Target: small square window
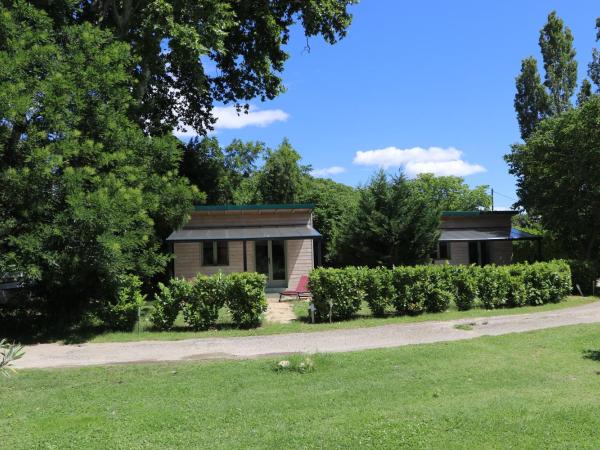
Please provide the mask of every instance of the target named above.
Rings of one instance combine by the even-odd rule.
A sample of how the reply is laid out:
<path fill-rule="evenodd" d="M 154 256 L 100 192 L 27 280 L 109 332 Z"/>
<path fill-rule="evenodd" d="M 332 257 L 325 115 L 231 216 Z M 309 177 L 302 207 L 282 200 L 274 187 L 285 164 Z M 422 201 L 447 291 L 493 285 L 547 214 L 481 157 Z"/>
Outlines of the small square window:
<path fill-rule="evenodd" d="M 206 241 L 202 243 L 202 266 L 229 266 L 228 242 L 226 241 Z"/>

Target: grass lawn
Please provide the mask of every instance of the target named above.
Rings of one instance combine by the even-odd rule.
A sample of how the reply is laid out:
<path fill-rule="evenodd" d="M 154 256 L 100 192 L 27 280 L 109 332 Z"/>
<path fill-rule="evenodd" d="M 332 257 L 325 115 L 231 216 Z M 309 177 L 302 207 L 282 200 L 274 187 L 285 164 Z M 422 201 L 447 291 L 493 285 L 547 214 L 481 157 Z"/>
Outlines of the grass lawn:
<path fill-rule="evenodd" d="M 453 304 L 448 311 L 441 313 L 427 313 L 417 316 L 390 316 L 383 318 L 376 318 L 371 315 L 365 302 L 355 319 L 341 322 L 316 324 L 308 323 L 308 303 L 304 301 L 299 301 L 292 302 L 298 320 L 288 324 L 282 324 L 265 322 L 261 327 L 250 330 L 239 330 L 232 327 L 226 308 L 219 317 L 219 329 L 201 332 L 195 332 L 183 327 L 184 323 L 181 315 L 177 321 L 175 330 L 166 332 L 151 331 L 148 319 L 150 307 L 148 307 L 142 320 L 142 331 L 138 333 L 137 328 L 132 332 L 111 332 L 87 336 L 83 339 L 92 342 L 112 342 L 146 340 L 173 340 L 194 338 L 263 335 L 298 332 L 306 332 L 350 328 L 369 327 L 399 323 L 407 323 L 437 320 L 448 320 L 466 318 L 486 317 L 499 315 L 520 314 L 553 310 L 588 304 L 599 299 L 592 297 L 579 297 L 573 296 L 560 303 L 507 309 L 489 310 L 477 308 L 467 311 L 458 311 Z"/>
<path fill-rule="evenodd" d="M 315 355 L 315 372 L 303 374 L 293 372 L 275 373 L 273 358 L 241 361 L 128 365 L 52 370 L 26 370 L 0 382 L 0 443 L 3 448 L 329 448 L 600 448 L 600 325 L 593 324 L 471 340 L 341 354 Z"/>

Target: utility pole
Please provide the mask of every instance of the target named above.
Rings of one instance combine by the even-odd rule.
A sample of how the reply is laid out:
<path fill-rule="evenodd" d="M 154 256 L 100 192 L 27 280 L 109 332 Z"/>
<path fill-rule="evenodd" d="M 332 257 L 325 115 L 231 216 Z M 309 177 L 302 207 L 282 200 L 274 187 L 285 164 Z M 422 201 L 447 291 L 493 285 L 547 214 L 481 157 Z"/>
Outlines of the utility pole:
<path fill-rule="evenodd" d="M 491 188 L 491 210 L 494 211 L 494 190 L 495 189 Z"/>

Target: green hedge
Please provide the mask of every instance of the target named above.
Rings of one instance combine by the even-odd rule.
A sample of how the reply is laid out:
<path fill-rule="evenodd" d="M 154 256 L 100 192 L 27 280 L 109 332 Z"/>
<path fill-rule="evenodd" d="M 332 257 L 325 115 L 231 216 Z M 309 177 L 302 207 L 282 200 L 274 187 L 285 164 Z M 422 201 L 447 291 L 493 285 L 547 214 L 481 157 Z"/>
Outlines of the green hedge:
<path fill-rule="evenodd" d="M 350 318 L 358 311 L 365 296 L 364 285 L 363 287 L 365 272 L 369 269 L 350 267 L 342 269 L 328 268 L 317 268 L 312 271 L 309 278 L 309 286 L 312 296 L 312 301 L 316 308 L 315 317 L 317 321 L 340 320 L 345 320 Z"/>
<path fill-rule="evenodd" d="M 195 330 L 204 330 L 215 326 L 218 318 L 220 309 L 226 306 L 230 311 L 234 324 L 242 329 L 260 325 L 262 314 L 266 311 L 267 305 L 265 294 L 266 277 L 261 274 L 246 272 L 227 275 L 220 274 L 209 276 L 200 275 L 193 280 L 187 281 L 183 279 L 173 278 L 168 285 L 159 284 L 159 292 L 155 295 L 154 310 L 150 319 L 157 330 L 167 330 L 172 328 L 178 314 L 182 312 L 186 324 Z"/>
<path fill-rule="evenodd" d="M 262 314 L 267 310 L 267 302 L 265 294 L 266 280 L 266 275 L 255 273 L 234 273 L 226 277 L 226 303 L 231 313 L 233 321 L 239 328 L 248 328 L 260 326 Z"/>
<path fill-rule="evenodd" d="M 571 292 L 571 272 L 568 264 L 562 260 L 541 263 L 501 266 L 489 265 L 484 267 L 439 265 L 371 269 L 349 267 L 341 269 L 318 268 L 312 271 L 309 278 L 309 286 L 313 296 L 313 303 L 316 309 L 315 318 L 320 321 L 349 319 L 357 313 L 364 299 L 374 316 L 383 316 L 393 307 L 398 315 L 416 315 L 425 312 L 443 312 L 453 303 L 462 311 L 477 306 L 490 309 L 559 302 Z"/>

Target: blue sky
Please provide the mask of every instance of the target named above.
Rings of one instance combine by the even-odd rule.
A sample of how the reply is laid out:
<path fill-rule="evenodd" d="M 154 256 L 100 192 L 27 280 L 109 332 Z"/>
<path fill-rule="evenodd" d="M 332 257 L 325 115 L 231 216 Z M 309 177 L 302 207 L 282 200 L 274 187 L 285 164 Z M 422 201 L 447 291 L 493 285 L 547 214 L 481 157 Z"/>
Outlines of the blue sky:
<path fill-rule="evenodd" d="M 540 62 L 538 43 L 539 31 L 551 10 L 555 9 L 574 33 L 581 81 L 586 72 L 595 42 L 595 18 L 600 15 L 600 3 L 590 0 L 564 1 L 508 0 L 489 2 L 459 0 L 453 1 L 410 2 L 394 0 L 365 0 L 352 8 L 354 20 L 347 37 L 332 47 L 318 38 L 310 38 L 310 53 L 304 50 L 306 41 L 300 29 L 295 30 L 288 48 L 290 55 L 283 77 L 287 92 L 271 102 L 252 101 L 252 115 L 238 118 L 227 109 L 216 109 L 220 120 L 216 134 L 223 145 L 235 138 L 264 141 L 268 146 L 275 146 L 286 136 L 303 157 L 303 162 L 340 182 L 353 185 L 366 182 L 380 164 L 394 173 L 401 167 L 410 175 L 432 167 L 440 173 L 470 174 L 464 177 L 470 185 L 487 184 L 510 198 L 498 196 L 495 204 L 509 206 L 515 196 L 514 178 L 509 175 L 503 157 L 511 143 L 518 141 L 519 133 L 513 107 L 514 81 L 524 57 L 534 54 Z"/>

